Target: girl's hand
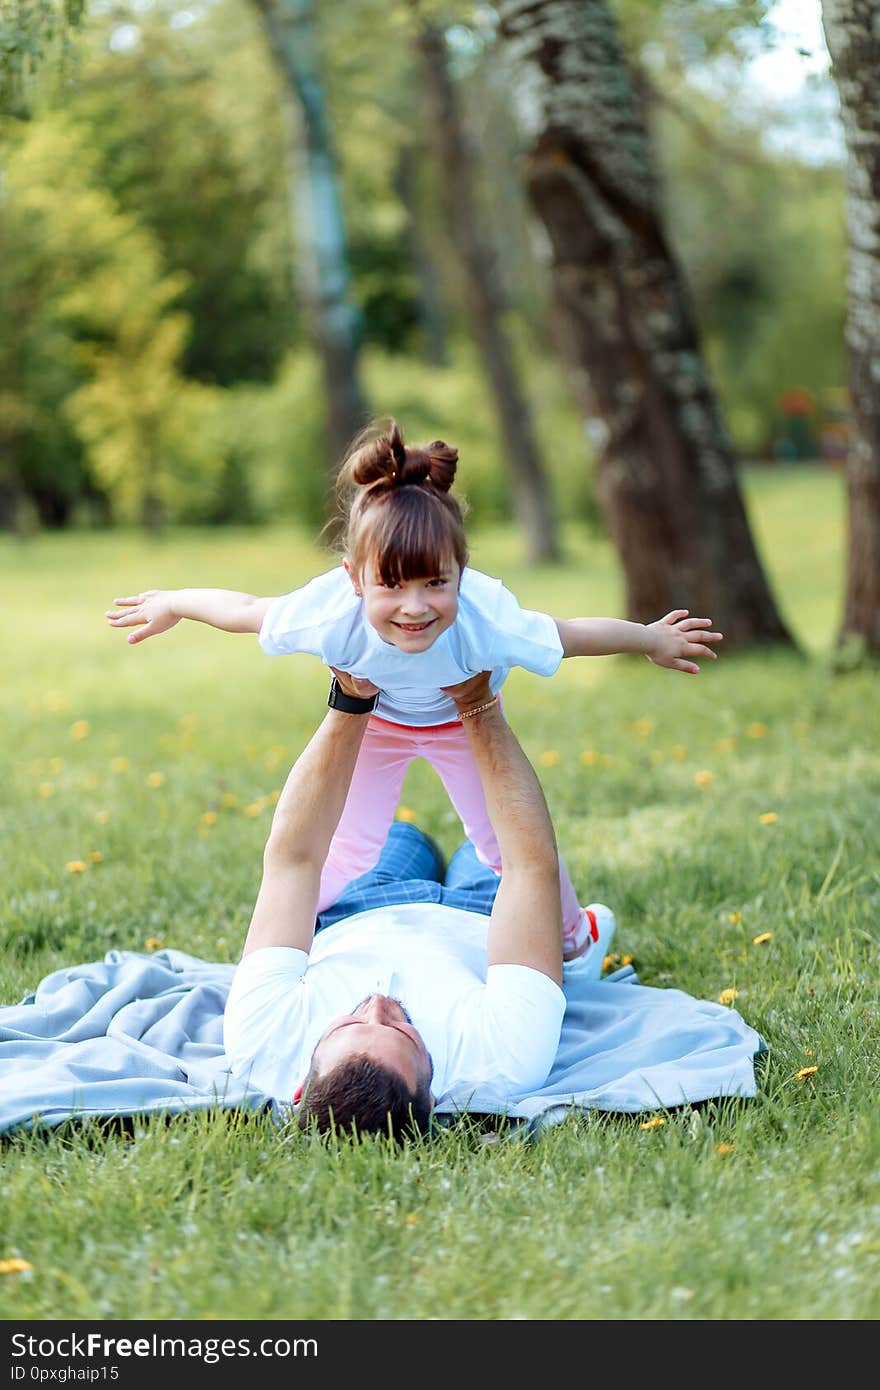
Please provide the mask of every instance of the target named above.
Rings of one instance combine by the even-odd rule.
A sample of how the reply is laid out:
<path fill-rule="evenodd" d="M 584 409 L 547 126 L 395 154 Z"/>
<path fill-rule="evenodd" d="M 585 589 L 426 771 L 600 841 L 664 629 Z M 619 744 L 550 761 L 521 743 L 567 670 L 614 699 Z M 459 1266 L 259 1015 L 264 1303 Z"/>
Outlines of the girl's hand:
<path fill-rule="evenodd" d="M 697 675 L 700 669 L 695 659 L 699 656 L 717 660 L 717 652 L 705 644 L 723 641 L 723 634 L 704 630 L 713 626 L 710 618 L 691 618 L 687 610 L 674 610 L 661 619 L 645 626 L 649 636 L 649 645 L 645 655 L 656 665 Z"/>
<path fill-rule="evenodd" d="M 366 679 L 358 679 L 331 666 L 331 670 L 343 692 L 353 698 L 366 699 L 378 694 L 380 688 Z"/>
<path fill-rule="evenodd" d="M 180 621 L 180 617 L 173 609 L 173 591 L 149 590 L 137 595 L 113 599 L 116 609 L 107 611 L 106 616 L 110 625 L 117 628 L 134 627 L 138 629 L 127 637 L 127 642 L 134 644 L 170 629 Z"/>

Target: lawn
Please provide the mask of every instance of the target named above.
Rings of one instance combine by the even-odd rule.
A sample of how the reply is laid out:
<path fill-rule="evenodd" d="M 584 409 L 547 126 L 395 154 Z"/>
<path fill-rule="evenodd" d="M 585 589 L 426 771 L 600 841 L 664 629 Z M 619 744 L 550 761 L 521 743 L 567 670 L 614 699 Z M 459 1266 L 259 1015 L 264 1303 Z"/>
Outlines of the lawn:
<path fill-rule="evenodd" d="M 638 1117 L 576 1116 L 531 1142 L 462 1122 L 424 1148 L 391 1154 L 382 1143 L 326 1145 L 276 1127 L 264 1117 L 223 1112 L 134 1123 L 130 1132 L 82 1126 L 7 1139 L 0 1150 L 0 1260 L 24 1260 L 31 1268 L 0 1275 L 0 1319 L 872 1319 L 880 1315 L 880 1150 L 877 929 L 880 912 L 880 726 L 876 672 L 833 675 L 829 659 L 843 591 L 843 488 L 835 474 L 807 468 L 748 474 L 749 513 L 779 600 L 803 652 L 726 655 L 691 679 L 627 657 L 568 661 L 551 682 L 515 671 L 506 688 L 506 712 L 540 771 L 564 856 L 584 900 L 608 901 L 618 914 L 618 953 L 633 956 L 642 983 L 716 1000 L 723 993 L 770 1045 L 756 1098 L 670 1112 L 647 1131 Z M 327 558 L 291 527 L 261 532 L 187 532 L 158 543 L 125 534 L 44 536 L 0 543 L 3 608 L 3 846 L 7 885 L 0 908 L 0 1002 L 15 1002 L 51 969 L 99 958 L 112 947 L 146 951 L 160 942 L 212 960 L 237 960 L 255 894 L 275 791 L 323 712 L 327 680 L 316 661 L 268 659 L 253 640 L 190 626 L 131 649 L 102 617 L 114 596 L 149 586 L 212 585 L 280 593 L 328 566 Z M 524 604 L 562 616 L 620 612 L 620 582 L 610 545 L 572 527 L 565 567 L 527 570 L 515 532 L 501 528 L 471 535 L 473 563 L 505 578 Z M 419 763 L 407 774 L 403 802 L 450 852 L 459 828 L 430 769 Z"/>

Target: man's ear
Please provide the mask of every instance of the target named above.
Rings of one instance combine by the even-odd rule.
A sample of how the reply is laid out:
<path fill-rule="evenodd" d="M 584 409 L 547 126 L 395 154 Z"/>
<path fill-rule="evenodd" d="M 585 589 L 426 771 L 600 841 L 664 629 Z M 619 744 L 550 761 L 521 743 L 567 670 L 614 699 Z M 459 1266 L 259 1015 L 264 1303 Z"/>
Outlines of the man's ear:
<path fill-rule="evenodd" d="M 354 570 L 348 557 L 343 557 L 343 566 L 349 578 L 358 597 L 362 597 L 362 592 L 357 574 Z"/>

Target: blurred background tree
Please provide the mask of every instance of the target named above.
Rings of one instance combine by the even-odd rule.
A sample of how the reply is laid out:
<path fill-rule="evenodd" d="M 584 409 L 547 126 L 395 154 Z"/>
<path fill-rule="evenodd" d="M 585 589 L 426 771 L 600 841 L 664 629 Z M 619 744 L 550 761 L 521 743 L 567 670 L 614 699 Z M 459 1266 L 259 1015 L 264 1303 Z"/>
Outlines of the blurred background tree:
<path fill-rule="evenodd" d="M 847 150 L 847 193 L 849 242 L 848 308 L 846 333 L 853 428 L 847 460 L 849 539 L 846 597 L 839 638 L 841 647 L 855 658 L 866 652 L 880 654 L 880 103 L 878 99 L 878 74 L 880 70 L 880 0 L 823 0 L 824 25 L 840 97 Z"/>
<path fill-rule="evenodd" d="M 303 173 L 308 131 L 276 59 L 257 0 L 219 0 L 188 10 L 176 0 L 97 0 L 79 27 L 74 65 L 58 46 L 60 4 L 4 5 L 2 36 L 19 35 L 4 48 L 0 142 L 0 297 L 0 526 L 88 525 L 140 517 L 215 523 L 293 516 L 314 530 L 326 519 L 327 459 L 339 457 L 326 363 L 315 327 L 311 197 Z M 429 29 L 467 149 L 475 225 L 497 290 L 500 324 L 546 480 L 547 512 L 600 527 L 594 475 L 603 422 L 584 418 L 580 386 L 563 366 L 550 282 L 548 233 L 529 208 L 518 174 L 527 143 L 528 83 L 512 71 L 494 7 L 465 0 L 395 0 L 351 0 L 345 7 L 280 0 L 310 22 L 346 255 L 347 298 L 356 326 L 360 398 L 378 413 L 395 413 L 412 439 L 445 436 L 461 448 L 461 481 L 475 524 L 525 515 L 509 470 L 511 418 L 491 390 L 493 364 L 480 346 L 461 250 L 450 231 L 451 156 L 432 149 L 428 85 L 413 56 L 416 34 Z M 777 107 L 758 108 L 745 82 L 755 55 L 774 44 L 767 2 L 740 0 L 696 6 L 678 0 L 614 0 L 613 8 L 659 177 L 658 198 L 671 250 L 680 267 L 734 454 L 770 465 L 825 449 L 835 462 L 845 448 L 843 157 L 821 132 L 834 119 L 824 78 L 802 97 L 818 133 L 781 142 L 791 116 Z M 36 182 L 20 152 L 43 126 L 75 136 L 81 195 L 108 226 L 126 224 L 153 317 L 139 341 L 123 332 L 124 312 L 82 312 L 83 289 L 98 270 L 100 231 L 82 232 L 82 257 L 55 254 L 64 211 L 30 206 Z M 120 434 L 127 352 L 130 384 L 149 362 L 163 429 L 153 464 Z M 159 505 L 143 505 L 148 475 L 159 481 Z M 73 195 L 60 179 L 57 202 Z"/>

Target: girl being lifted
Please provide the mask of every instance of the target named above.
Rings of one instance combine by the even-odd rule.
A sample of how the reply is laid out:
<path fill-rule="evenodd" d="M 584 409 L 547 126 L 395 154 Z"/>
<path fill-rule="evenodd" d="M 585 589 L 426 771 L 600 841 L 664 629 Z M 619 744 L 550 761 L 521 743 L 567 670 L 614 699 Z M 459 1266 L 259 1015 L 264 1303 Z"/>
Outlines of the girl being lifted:
<path fill-rule="evenodd" d="M 640 652 L 661 667 L 697 674 L 697 657 L 713 658 L 722 634 L 710 631 L 712 621 L 677 610 L 648 625 L 609 618 L 555 619 L 542 613 L 523 610 L 501 581 L 470 568 L 461 507 L 451 492 L 457 465 L 457 450 L 440 440 L 421 447 L 407 446 L 395 420 L 384 431 L 368 430 L 344 461 L 338 478 L 346 519 L 343 563 L 285 597 L 265 598 L 219 589 L 150 590 L 117 600 L 107 616 L 112 627 L 137 629 L 127 639 L 132 644 L 172 628 L 183 617 L 228 631 L 258 633 L 261 647 L 270 654 L 311 653 L 370 692 L 364 700 L 353 699 L 333 683 L 330 704 L 357 712 L 373 709 L 347 800 L 322 876 L 319 911 L 331 905 L 349 882 L 374 867 L 390 828 L 408 763 L 421 755 L 436 769 L 481 860 L 500 871 L 500 855 L 466 737 L 454 704 L 442 689 L 488 669 L 493 703 L 513 665 L 550 677 L 564 657 Z M 604 943 L 615 927 L 610 911 L 597 905 L 582 908 L 564 865 L 560 863 L 565 960 L 596 979 L 601 974 Z"/>

